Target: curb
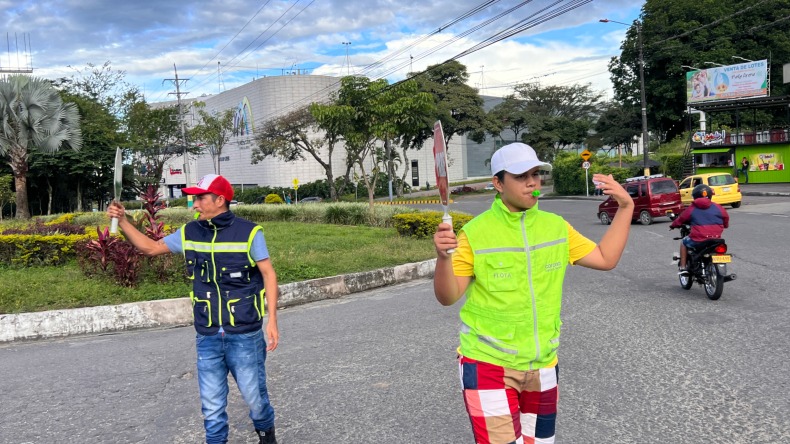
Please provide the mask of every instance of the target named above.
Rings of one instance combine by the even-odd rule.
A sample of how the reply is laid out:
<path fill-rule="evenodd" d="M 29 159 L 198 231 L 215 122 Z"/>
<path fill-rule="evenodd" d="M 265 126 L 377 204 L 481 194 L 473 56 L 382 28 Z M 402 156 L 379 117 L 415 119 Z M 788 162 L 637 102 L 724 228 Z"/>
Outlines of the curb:
<path fill-rule="evenodd" d="M 54 338 L 74 335 L 103 333 L 148 328 L 186 326 L 192 324 L 191 302 L 187 297 L 107 306 L 91 307 L 40 312 L 0 315 L 0 343 L 27 340 Z M 349 294 L 432 276 L 436 259 L 368 271 L 286 284 L 279 286 L 278 308 L 284 308 L 321 300 L 339 298 Z"/>
<path fill-rule="evenodd" d="M 433 200 L 416 200 L 394 201 L 378 201 L 374 202 L 375 204 L 386 205 L 413 205 L 418 204 L 441 204 L 441 200 L 435 199 Z M 454 202 L 451 198 L 447 203 L 452 203 Z"/>

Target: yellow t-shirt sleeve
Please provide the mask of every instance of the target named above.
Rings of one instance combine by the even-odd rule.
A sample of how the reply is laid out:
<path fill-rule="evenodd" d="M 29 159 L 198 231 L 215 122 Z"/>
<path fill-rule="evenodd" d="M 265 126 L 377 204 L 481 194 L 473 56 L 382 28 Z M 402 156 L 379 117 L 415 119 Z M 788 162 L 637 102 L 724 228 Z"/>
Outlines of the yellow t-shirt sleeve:
<path fill-rule="evenodd" d="M 578 261 L 590 253 L 596 248 L 597 244 L 591 240 L 587 238 L 577 231 L 566 221 L 568 229 L 569 260 L 569 262 L 572 266 Z"/>
<path fill-rule="evenodd" d="M 452 259 L 453 271 L 456 276 L 474 276 L 474 256 L 466 234 L 462 231 L 457 235 L 458 242 L 458 246 L 453 254 Z"/>

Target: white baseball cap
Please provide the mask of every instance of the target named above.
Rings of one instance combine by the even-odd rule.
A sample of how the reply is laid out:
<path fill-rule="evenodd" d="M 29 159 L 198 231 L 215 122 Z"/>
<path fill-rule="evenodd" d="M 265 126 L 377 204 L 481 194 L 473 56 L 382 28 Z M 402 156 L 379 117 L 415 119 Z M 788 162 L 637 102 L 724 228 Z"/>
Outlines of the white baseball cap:
<path fill-rule="evenodd" d="M 495 152 L 491 159 L 491 166 L 492 176 L 503 170 L 512 174 L 521 174 L 530 170 L 538 166 L 545 171 L 552 171 L 552 165 L 539 160 L 535 151 L 531 146 L 523 143 L 512 143 L 502 147 Z"/>

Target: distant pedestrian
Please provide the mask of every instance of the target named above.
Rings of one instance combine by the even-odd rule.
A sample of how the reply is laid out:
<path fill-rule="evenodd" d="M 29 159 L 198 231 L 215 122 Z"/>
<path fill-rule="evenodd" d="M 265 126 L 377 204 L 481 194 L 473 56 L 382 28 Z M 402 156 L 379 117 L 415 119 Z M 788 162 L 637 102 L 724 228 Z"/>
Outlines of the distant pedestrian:
<path fill-rule="evenodd" d="M 292 199 L 290 194 L 291 193 L 287 194 L 285 200 L 286 204 L 290 204 L 292 203 Z"/>
<path fill-rule="evenodd" d="M 226 410 L 228 394 L 228 372 L 232 374 L 247 406 L 260 443 L 276 444 L 274 411 L 269 401 L 264 364 L 267 352 L 277 349 L 279 337 L 276 306 L 278 295 L 277 277 L 271 262 L 262 229 L 259 225 L 236 216 L 228 208 L 235 191 L 224 177 L 212 173 L 200 179 L 196 186 L 182 189 L 183 194 L 195 195 L 193 209 L 198 212 L 199 218 L 184 225 L 175 232 L 156 242 L 140 232 L 126 219 L 124 206 L 114 200 L 106 214 L 119 220 L 119 226 L 130 243 L 145 255 L 153 256 L 171 253 L 184 255 L 188 274 L 194 286 L 190 295 L 196 332 L 197 372 L 207 444 L 227 443 L 229 428 Z M 264 297 L 268 311 L 265 338 L 263 333 Z"/>
<path fill-rule="evenodd" d="M 744 183 L 748 184 L 749 181 L 748 174 L 750 163 L 747 158 L 747 157 L 744 156 L 741 161 L 739 169 L 736 173 L 736 177 L 740 177 L 741 174 L 743 174 L 745 178 L 745 182 Z"/>

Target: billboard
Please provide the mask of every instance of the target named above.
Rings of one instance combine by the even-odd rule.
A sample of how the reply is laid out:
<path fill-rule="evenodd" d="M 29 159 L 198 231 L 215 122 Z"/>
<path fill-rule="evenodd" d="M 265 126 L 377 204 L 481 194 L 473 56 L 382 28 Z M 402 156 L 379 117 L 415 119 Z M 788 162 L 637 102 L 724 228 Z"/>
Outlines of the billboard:
<path fill-rule="evenodd" d="M 768 78 L 768 65 L 767 60 L 756 61 L 692 71 L 686 73 L 686 81 L 687 103 L 691 104 L 710 101 L 757 97 L 764 97 L 769 95 Z"/>

